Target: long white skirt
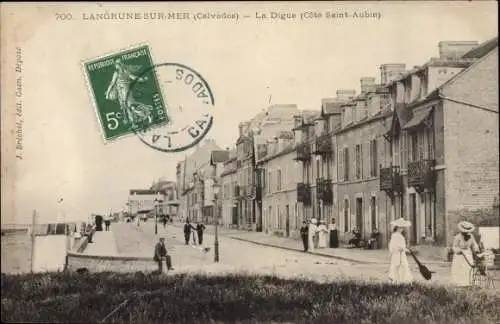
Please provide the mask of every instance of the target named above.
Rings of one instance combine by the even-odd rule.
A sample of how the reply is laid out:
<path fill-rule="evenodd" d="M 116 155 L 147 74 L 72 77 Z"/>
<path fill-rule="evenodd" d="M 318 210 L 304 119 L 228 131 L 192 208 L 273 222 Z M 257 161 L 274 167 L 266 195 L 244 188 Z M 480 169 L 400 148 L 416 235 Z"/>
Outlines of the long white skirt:
<path fill-rule="evenodd" d="M 474 262 L 471 250 L 463 250 L 463 255 L 458 254 L 454 254 L 451 267 L 451 283 L 457 286 L 461 287 L 470 286 L 471 284 L 470 280 L 471 270 L 471 266 L 467 262 L 464 257 L 465 256 L 470 263 L 474 266 Z"/>
<path fill-rule="evenodd" d="M 407 257 L 405 252 L 401 252 L 399 253 L 395 253 L 391 255 L 391 261 L 389 271 L 389 278 L 392 283 L 400 284 L 403 283 L 409 283 L 413 281 L 413 277 L 411 272 L 409 268 Z"/>

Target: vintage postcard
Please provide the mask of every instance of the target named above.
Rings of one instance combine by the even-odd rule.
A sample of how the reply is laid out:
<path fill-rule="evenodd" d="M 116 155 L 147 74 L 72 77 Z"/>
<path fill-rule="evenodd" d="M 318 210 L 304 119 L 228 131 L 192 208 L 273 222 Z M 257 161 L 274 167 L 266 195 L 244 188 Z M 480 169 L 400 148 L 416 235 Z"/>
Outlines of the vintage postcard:
<path fill-rule="evenodd" d="M 132 323 L 500 323 L 500 250 L 498 34 L 498 4 L 494 1 L 434 1 L 234 2 L 5 2 L 0 4 L 1 206 L 2 322 Z"/>

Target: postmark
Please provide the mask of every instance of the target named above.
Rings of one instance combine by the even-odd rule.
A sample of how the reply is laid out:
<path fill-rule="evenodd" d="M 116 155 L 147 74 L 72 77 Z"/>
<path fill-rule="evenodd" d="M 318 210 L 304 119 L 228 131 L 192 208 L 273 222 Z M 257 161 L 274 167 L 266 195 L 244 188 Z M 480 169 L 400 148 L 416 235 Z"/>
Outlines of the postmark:
<path fill-rule="evenodd" d="M 193 69 L 185 65 L 177 63 L 165 63 L 156 65 L 151 68 L 158 79 L 169 113 L 170 123 L 154 128 L 143 128 L 135 131 L 140 140 L 149 147 L 162 152 L 178 152 L 186 150 L 194 146 L 206 136 L 213 124 L 213 111 L 215 103 L 213 94 L 208 84 L 202 76 Z M 139 82 L 134 82 L 130 89 L 129 98 L 140 97 L 144 86 Z M 144 74 L 153 73 L 148 70 L 143 72 Z"/>
<path fill-rule="evenodd" d="M 84 68 L 91 91 L 97 114 L 105 141 L 114 139 L 143 130 L 169 123 L 169 118 L 161 88 L 153 67 L 154 65 L 148 45 L 140 46 L 84 62 Z M 135 85 L 136 91 L 130 97 L 132 85 Z"/>

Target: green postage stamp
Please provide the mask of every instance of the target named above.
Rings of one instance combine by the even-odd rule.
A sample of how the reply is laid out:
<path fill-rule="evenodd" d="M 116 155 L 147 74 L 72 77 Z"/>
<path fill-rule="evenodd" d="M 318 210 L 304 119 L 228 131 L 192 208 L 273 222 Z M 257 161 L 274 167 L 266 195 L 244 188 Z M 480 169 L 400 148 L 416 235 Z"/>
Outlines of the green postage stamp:
<path fill-rule="evenodd" d="M 127 134 L 143 131 L 169 122 L 168 114 L 148 46 L 144 45 L 84 62 L 84 68 L 92 94 L 103 135 L 106 141 L 112 140 Z"/>

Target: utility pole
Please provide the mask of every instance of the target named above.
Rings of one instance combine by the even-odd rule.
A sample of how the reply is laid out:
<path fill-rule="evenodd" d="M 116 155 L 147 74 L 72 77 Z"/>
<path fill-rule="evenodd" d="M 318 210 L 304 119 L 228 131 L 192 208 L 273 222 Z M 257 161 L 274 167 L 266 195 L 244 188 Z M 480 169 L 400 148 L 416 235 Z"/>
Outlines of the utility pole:
<path fill-rule="evenodd" d="M 34 266 L 35 248 L 35 239 L 36 215 L 36 210 L 33 210 L 32 218 L 31 235 L 31 272 L 35 271 L 34 270 Z"/>

